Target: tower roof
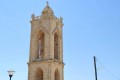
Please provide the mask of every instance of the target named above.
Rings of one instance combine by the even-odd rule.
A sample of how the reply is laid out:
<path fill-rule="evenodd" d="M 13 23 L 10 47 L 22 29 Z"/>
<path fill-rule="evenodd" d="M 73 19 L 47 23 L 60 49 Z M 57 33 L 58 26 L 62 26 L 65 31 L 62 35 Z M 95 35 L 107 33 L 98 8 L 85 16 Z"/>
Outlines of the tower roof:
<path fill-rule="evenodd" d="M 54 13 L 52 9 L 50 7 L 47 1 L 47 4 L 45 8 L 43 9 L 42 14 L 48 14 L 53 15 Z"/>

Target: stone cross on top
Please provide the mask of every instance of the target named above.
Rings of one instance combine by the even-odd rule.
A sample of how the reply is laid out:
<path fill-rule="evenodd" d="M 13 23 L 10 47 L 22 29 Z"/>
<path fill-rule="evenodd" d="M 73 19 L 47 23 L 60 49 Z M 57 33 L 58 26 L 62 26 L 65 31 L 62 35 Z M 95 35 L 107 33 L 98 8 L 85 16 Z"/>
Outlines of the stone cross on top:
<path fill-rule="evenodd" d="M 48 7 L 49 5 L 48 0 L 46 3 Z"/>

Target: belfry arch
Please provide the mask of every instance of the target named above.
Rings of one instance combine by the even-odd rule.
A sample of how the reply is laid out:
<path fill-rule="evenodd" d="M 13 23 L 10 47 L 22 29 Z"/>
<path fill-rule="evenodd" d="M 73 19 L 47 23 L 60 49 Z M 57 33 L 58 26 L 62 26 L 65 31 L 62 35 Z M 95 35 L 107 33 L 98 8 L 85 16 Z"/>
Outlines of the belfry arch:
<path fill-rule="evenodd" d="M 38 47 L 38 51 L 37 58 L 44 58 L 44 54 L 45 50 L 44 51 L 45 41 L 45 35 L 43 31 L 41 29 L 38 34 L 38 43 L 37 41 Z"/>
<path fill-rule="evenodd" d="M 54 35 L 54 59 L 59 59 L 60 55 L 59 54 L 59 34 L 56 32 Z"/>

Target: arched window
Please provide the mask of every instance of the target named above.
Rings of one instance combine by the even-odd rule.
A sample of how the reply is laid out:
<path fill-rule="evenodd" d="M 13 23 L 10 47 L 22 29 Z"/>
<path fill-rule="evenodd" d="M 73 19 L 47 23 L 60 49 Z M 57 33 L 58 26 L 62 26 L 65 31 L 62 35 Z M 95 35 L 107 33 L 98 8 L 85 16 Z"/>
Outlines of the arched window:
<path fill-rule="evenodd" d="M 43 80 L 43 73 L 42 69 L 37 69 L 36 76 L 36 80 Z"/>
<path fill-rule="evenodd" d="M 44 58 L 44 43 L 45 37 L 43 32 L 41 31 L 40 30 L 38 41 L 38 58 Z"/>
<path fill-rule="evenodd" d="M 59 38 L 57 33 L 55 33 L 54 36 L 54 59 L 59 59 L 59 39 L 57 38 Z"/>
<path fill-rule="evenodd" d="M 60 80 L 60 75 L 58 69 L 56 69 L 54 75 L 54 80 Z"/>

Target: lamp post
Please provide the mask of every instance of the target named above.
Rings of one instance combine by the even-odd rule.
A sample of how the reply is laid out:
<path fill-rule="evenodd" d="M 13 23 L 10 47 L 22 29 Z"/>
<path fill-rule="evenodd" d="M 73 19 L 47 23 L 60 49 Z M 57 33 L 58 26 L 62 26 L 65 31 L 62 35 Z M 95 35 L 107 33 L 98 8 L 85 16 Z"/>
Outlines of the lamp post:
<path fill-rule="evenodd" d="M 11 78 L 13 75 L 15 71 L 10 70 L 9 72 L 8 70 L 8 72 L 10 79 L 11 80 Z"/>

